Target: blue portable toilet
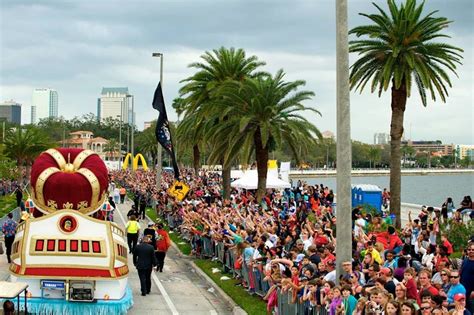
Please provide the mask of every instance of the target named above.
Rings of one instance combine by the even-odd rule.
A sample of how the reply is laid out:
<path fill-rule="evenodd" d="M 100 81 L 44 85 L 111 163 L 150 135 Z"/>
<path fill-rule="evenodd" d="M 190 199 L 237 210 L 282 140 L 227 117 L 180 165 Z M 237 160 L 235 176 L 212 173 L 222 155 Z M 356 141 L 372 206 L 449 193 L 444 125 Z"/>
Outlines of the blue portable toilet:
<path fill-rule="evenodd" d="M 352 185 L 352 206 L 354 207 L 360 205 L 367 204 L 375 208 L 380 212 L 382 207 L 382 191 L 379 187 L 375 185 L 365 184 L 358 184 L 356 185 Z"/>

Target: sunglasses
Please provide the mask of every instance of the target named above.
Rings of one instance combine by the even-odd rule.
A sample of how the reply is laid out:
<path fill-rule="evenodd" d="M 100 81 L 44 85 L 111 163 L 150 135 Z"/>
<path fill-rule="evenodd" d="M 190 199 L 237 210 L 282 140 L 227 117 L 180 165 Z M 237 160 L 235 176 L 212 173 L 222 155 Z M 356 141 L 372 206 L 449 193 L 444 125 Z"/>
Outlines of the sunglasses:
<path fill-rule="evenodd" d="M 448 278 L 459 278 L 459 274 L 458 276 L 451 276 Z"/>
<path fill-rule="evenodd" d="M 429 310 L 432 308 L 430 307 L 420 307 L 420 310 Z"/>
<path fill-rule="evenodd" d="M 447 274 L 445 273 L 441 273 L 441 276 L 447 276 Z"/>

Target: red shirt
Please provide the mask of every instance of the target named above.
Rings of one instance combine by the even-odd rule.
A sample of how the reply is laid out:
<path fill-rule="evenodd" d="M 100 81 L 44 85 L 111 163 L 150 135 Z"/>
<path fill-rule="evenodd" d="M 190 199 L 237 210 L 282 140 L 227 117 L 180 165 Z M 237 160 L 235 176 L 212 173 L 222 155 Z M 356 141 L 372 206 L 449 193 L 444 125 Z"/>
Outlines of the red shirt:
<path fill-rule="evenodd" d="M 447 254 L 449 255 L 453 253 L 453 248 L 451 243 L 447 240 L 446 239 L 443 243 L 443 244 L 447 249 Z"/>
<path fill-rule="evenodd" d="M 156 233 L 157 233 L 156 238 L 156 250 L 162 252 L 166 252 L 170 246 L 171 244 L 171 242 L 168 233 L 164 230 L 157 230 Z"/>

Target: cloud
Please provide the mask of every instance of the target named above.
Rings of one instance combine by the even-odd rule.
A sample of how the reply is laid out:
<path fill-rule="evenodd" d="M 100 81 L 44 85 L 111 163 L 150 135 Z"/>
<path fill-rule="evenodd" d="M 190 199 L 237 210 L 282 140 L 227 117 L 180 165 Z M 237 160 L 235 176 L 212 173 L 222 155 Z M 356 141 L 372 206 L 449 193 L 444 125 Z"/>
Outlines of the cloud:
<path fill-rule="evenodd" d="M 0 98 L 7 99 L 13 98 L 23 104 L 23 122 L 29 122 L 29 109 L 33 88 L 50 87 L 59 90 L 59 113 L 68 118 L 96 111 L 96 103 L 103 86 L 128 86 L 135 99 L 138 127 L 142 128 L 143 122 L 156 118 L 157 114 L 151 107 L 152 95 L 159 78 L 159 60 L 150 56 L 152 52 L 164 52 L 164 94 L 171 120 L 177 118 L 171 107 L 171 102 L 178 94 L 181 80 L 192 74 L 189 64 L 198 60 L 204 51 L 222 46 L 244 48 L 249 55 L 256 55 L 267 63 L 265 70 L 273 72 L 283 67 L 289 80 L 303 79 L 308 84 L 303 88 L 315 92 L 315 98 L 308 104 L 322 111 L 323 117 L 309 116 L 321 130 L 336 130 L 335 17 L 334 0 L 301 0 L 297 1 L 269 0 L 247 1 L 238 0 L 216 1 L 164 0 L 156 1 L 69 1 L 47 0 L 36 3 L 25 0 L 5 0 L 1 2 L 0 31 Z M 406 130 L 410 129 L 413 139 L 439 139 L 449 143 L 473 143 L 473 55 L 473 2 L 469 0 L 449 1 L 431 0 L 426 2 L 427 12 L 438 8 L 441 16 L 446 16 L 454 21 L 447 30 L 452 37 L 449 43 L 465 48 L 463 66 L 459 68 L 459 78 L 453 77 L 453 84 L 447 104 L 431 103 L 424 109 L 419 103 L 419 97 L 415 93 L 409 100 L 405 116 Z M 371 143 L 375 132 L 388 132 L 390 123 L 390 97 L 387 92 L 380 98 L 366 91 L 351 94 L 352 136 L 356 139 Z M 359 12 L 376 12 L 369 0 L 349 0 L 349 27 L 369 22 Z M 376 0 L 383 7 L 387 6 L 385 0 Z"/>

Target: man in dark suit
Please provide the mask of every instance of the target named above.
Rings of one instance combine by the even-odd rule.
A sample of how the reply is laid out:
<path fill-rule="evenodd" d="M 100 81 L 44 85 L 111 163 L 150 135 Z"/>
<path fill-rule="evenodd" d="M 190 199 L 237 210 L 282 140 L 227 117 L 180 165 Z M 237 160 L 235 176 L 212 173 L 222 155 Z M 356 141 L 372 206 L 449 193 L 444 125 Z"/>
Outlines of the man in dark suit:
<path fill-rule="evenodd" d="M 150 238 L 145 235 L 142 239 L 141 243 L 135 247 L 133 254 L 133 261 L 136 268 L 137 268 L 140 281 L 141 289 L 141 295 L 144 296 L 150 293 L 151 287 L 151 275 L 153 267 L 156 265 L 156 259 L 154 253 L 154 247 L 150 243 Z"/>

